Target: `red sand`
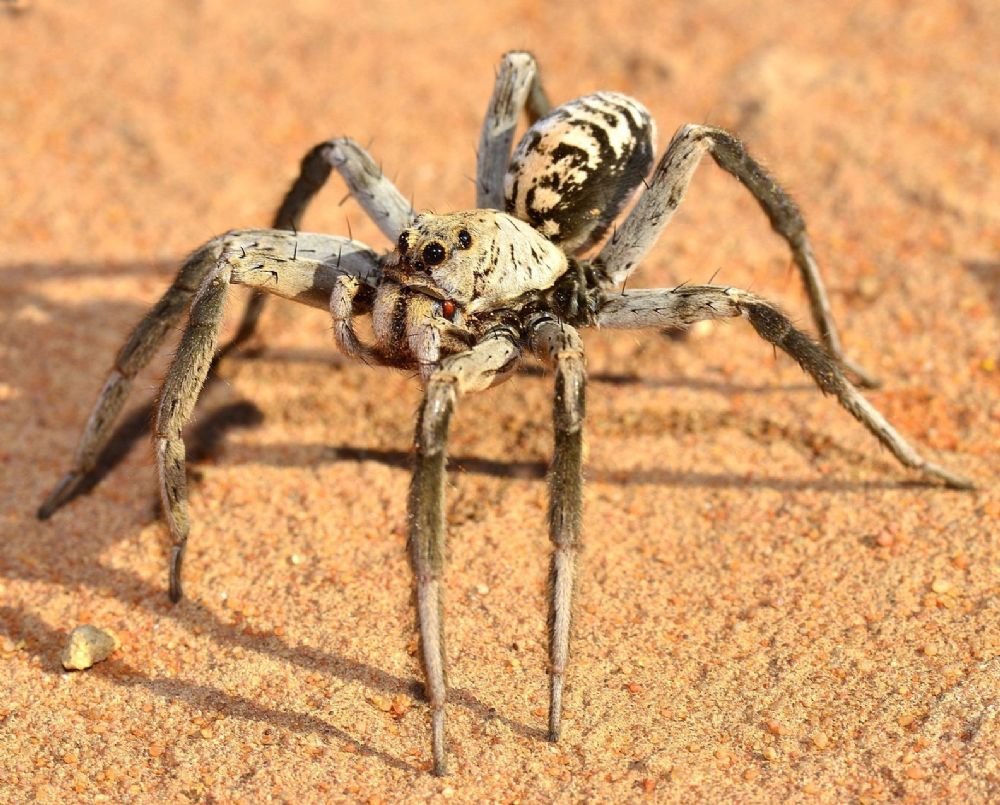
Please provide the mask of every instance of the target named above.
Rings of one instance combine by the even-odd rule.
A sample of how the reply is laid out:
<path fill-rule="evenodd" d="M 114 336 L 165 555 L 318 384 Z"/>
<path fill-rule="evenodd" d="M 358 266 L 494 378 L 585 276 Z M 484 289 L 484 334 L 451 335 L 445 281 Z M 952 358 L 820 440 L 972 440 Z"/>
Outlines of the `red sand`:
<path fill-rule="evenodd" d="M 1000 559 L 1000 455 L 1000 114 L 996 101 L 1000 16 L 991 2 L 873 3 L 628 3 L 588 10 L 561 3 L 492 2 L 471 16 L 456 6 L 395 3 L 35 2 L 21 13 L 0 11 L 0 271 L 0 524 L 0 800 L 141 802 L 634 800 L 775 802 L 996 801 L 1000 796 Z M 165 593 L 166 530 L 156 518 L 152 455 L 144 438 L 91 494 L 39 524 L 33 511 L 66 466 L 112 354 L 189 249 L 227 228 L 264 225 L 309 145 L 345 132 L 370 146 L 417 206 L 445 210 L 469 205 L 476 136 L 500 53 L 515 46 L 535 50 L 553 99 L 618 88 L 644 100 L 660 123 L 662 143 L 684 121 L 734 127 L 795 193 L 806 213 L 849 351 L 886 382 L 871 398 L 922 450 L 981 484 L 974 494 L 916 484 L 856 423 L 739 323 L 681 345 L 651 334 L 591 333 L 585 550 L 562 743 L 546 743 L 544 466 L 550 452 L 549 379 L 527 374 L 462 404 L 454 426 L 448 512 L 447 630 L 450 656 L 452 777 L 430 777 L 427 708 L 420 702 L 402 525 L 417 382 L 338 357 L 322 313 L 275 302 L 262 322 L 262 357 L 229 359 L 199 412 L 186 602 L 171 607 Z M 744 190 L 708 164 L 636 284 L 718 279 L 773 297 L 806 323 L 806 304 L 784 249 Z M 124 644 L 110 660 L 82 673 L 63 673 L 58 657 L 67 633 L 81 622 L 116 629 Z M 325 192 L 307 219 L 308 228 L 383 242 L 338 185 Z M 167 356 L 141 377 L 132 406 L 149 402 Z"/>

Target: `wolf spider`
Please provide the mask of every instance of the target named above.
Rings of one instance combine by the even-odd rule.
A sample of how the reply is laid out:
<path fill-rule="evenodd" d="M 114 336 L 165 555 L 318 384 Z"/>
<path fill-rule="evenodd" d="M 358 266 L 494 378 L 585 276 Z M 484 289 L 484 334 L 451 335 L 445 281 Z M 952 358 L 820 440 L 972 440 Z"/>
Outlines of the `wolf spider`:
<path fill-rule="evenodd" d="M 446 772 L 444 721 L 446 695 L 441 586 L 445 539 L 444 488 L 448 427 L 458 397 L 502 382 L 528 350 L 554 369 L 554 453 L 550 475 L 549 535 L 554 546 L 549 573 L 550 739 L 558 739 L 569 642 L 572 593 L 580 538 L 585 379 L 583 346 L 577 328 L 677 328 L 710 318 L 745 317 L 760 337 L 789 354 L 826 394 L 831 394 L 906 466 L 954 488 L 969 488 L 968 480 L 922 458 L 845 377 L 845 371 L 869 385 L 869 375 L 845 358 L 802 218 L 791 198 L 730 133 L 705 125 L 685 125 L 675 134 L 654 169 L 655 126 L 647 110 L 634 99 L 610 91 L 585 96 L 551 110 L 532 56 L 514 51 L 503 57 L 479 142 L 476 209 L 443 215 L 417 214 L 362 148 L 348 138 L 322 142 L 309 152 L 270 229 L 231 231 L 199 247 L 122 347 L 86 425 L 72 468 L 39 510 L 44 518 L 73 496 L 107 442 L 137 372 L 151 359 L 166 335 L 189 309 L 188 322 L 158 398 L 154 435 L 160 494 L 173 543 L 169 576 L 170 599 L 181 598 L 181 567 L 189 530 L 183 433 L 216 352 L 225 299 L 231 284 L 255 289 L 233 343 L 239 343 L 253 332 L 267 293 L 331 311 L 336 343 L 344 353 L 370 363 L 419 371 L 425 389 L 416 422 L 415 463 L 408 498 L 408 540 L 431 721 L 434 772 Z M 746 186 L 790 248 L 806 289 L 822 346 L 796 328 L 773 304 L 747 291 L 712 285 L 687 285 L 670 289 L 624 290 L 623 285 L 668 224 L 704 154 Z M 298 231 L 303 211 L 334 169 L 340 173 L 355 198 L 396 248 L 382 255 L 354 239 Z M 637 188 L 646 188 L 622 223 L 591 258 L 579 255 L 598 245 Z M 363 344 L 352 324 L 358 314 L 371 314 L 375 343 Z M 531 124 L 511 157 L 514 129 L 523 110 Z"/>

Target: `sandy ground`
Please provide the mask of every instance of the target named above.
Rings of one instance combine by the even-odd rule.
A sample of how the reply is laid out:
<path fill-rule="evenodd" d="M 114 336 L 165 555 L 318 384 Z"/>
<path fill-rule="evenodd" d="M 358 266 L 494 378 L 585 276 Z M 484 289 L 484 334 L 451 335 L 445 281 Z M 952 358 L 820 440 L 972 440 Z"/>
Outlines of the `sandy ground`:
<path fill-rule="evenodd" d="M 451 801 L 984 802 L 1000 799 L 1000 485 L 1000 110 L 997 105 L 999 19 L 994 2 L 626 2 L 590 11 L 570 3 L 492 2 L 470 17 L 460 6 L 391 2 L 35 2 L 19 13 L 0 3 L 0 501 L 0 800 L 70 802 Z M 536 51 L 553 99 L 613 88 L 641 97 L 660 122 L 661 142 L 684 121 L 734 127 L 795 193 L 806 213 L 849 351 L 885 381 L 869 398 L 931 457 L 976 479 L 979 491 L 964 494 L 920 483 L 841 410 L 738 322 L 679 344 L 652 333 L 588 333 L 589 405 L 585 545 L 563 741 L 547 744 L 544 594 L 550 380 L 533 370 L 463 404 L 454 424 L 448 507 L 447 627 L 452 691 L 448 713 L 453 775 L 430 776 L 427 709 L 421 701 L 403 528 L 416 380 L 338 357 L 323 313 L 277 302 L 267 310 L 256 352 L 225 361 L 190 429 L 193 522 L 185 601 L 172 607 L 165 594 L 166 531 L 157 518 L 153 467 L 144 424 L 167 354 L 140 377 L 104 481 L 42 524 L 34 510 L 66 466 L 114 351 L 190 249 L 227 228 L 264 225 L 310 144 L 345 132 L 368 144 L 418 207 L 442 211 L 470 205 L 475 143 L 499 54 L 515 46 Z M 739 184 L 707 164 L 635 285 L 717 280 L 768 294 L 808 324 L 806 302 L 782 245 Z M 88 672 L 63 673 L 58 657 L 69 630 L 84 622 L 115 629 L 123 646 Z M 318 199 L 307 227 L 384 243 L 338 184 Z"/>

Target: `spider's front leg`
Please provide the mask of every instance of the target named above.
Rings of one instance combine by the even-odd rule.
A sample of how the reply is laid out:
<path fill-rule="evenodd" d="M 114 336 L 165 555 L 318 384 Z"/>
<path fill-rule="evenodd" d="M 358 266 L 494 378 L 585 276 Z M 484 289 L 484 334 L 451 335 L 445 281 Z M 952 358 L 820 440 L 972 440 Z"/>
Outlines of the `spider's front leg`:
<path fill-rule="evenodd" d="M 768 217 L 773 229 L 786 240 L 807 292 L 813 319 L 828 352 L 864 386 L 873 387 L 878 384 L 872 375 L 844 355 L 827 294 L 805 227 L 804 219 L 791 197 L 748 153 L 739 139 L 724 130 L 708 126 L 688 124 L 676 133 L 652 175 L 647 188 L 623 223 L 601 251 L 598 259 L 604 266 L 612 283 L 623 283 L 655 242 L 676 211 L 703 155 L 709 152 L 718 165 L 745 185 Z"/>
<path fill-rule="evenodd" d="M 156 354 L 166 336 L 178 323 L 199 285 L 218 257 L 218 241 L 211 241 L 188 258 L 167 290 L 135 327 L 117 354 L 81 435 L 71 467 L 42 503 L 37 512 L 38 519 L 48 519 L 55 511 L 74 497 L 96 465 L 101 453 L 111 437 L 114 425 L 130 393 L 135 376 Z"/>
<path fill-rule="evenodd" d="M 553 460 L 549 476 L 549 535 L 554 547 L 549 570 L 549 638 L 550 684 L 549 739 L 556 742 L 560 736 L 563 686 L 568 659 L 574 584 L 582 518 L 582 467 L 586 377 L 582 342 L 576 329 L 547 317 L 536 322 L 531 329 L 531 345 L 534 352 L 555 370 L 555 390 L 553 410 L 555 441 Z"/>
<path fill-rule="evenodd" d="M 434 774 L 446 774 L 445 722 L 444 713 L 446 694 L 445 659 L 441 583 L 445 550 L 444 492 L 446 451 L 449 424 L 457 399 L 460 395 L 485 389 L 502 379 L 512 370 L 521 354 L 518 335 L 506 327 L 490 332 L 471 349 L 445 359 L 428 379 L 418 415 L 415 439 L 416 452 L 414 469 L 408 499 L 408 530 L 409 552 L 415 580 L 416 605 L 421 648 L 421 656 L 426 678 L 426 693 L 431 706 L 432 742 Z"/>
<path fill-rule="evenodd" d="M 258 230 L 231 234 L 215 240 L 215 257 L 192 305 L 187 325 L 161 390 L 155 416 L 154 435 L 161 499 L 173 543 L 170 562 L 169 581 L 170 598 L 176 602 L 182 597 L 181 570 L 190 527 L 188 515 L 184 442 L 180 433 L 191 415 L 215 354 L 229 285 L 239 284 L 324 309 L 338 278 L 346 273 L 373 284 L 378 280 L 379 258 L 363 244 L 343 238 L 305 233 L 294 234 L 273 230 Z"/>
<path fill-rule="evenodd" d="M 134 377 L 158 352 L 167 334 L 176 326 L 208 272 L 217 260 L 221 240 L 216 238 L 190 256 L 160 300 L 135 327 L 117 355 L 81 436 L 72 467 L 45 499 L 37 511 L 38 519 L 46 519 L 78 493 L 112 435 L 114 425 L 130 393 Z M 302 160 L 299 175 L 286 195 L 275 216 L 273 229 L 297 231 L 307 206 L 335 169 L 342 175 L 352 194 L 390 240 L 394 241 L 415 216 L 411 206 L 368 153 L 350 138 L 340 138 L 321 143 L 310 150 Z M 219 352 L 223 355 L 253 336 L 268 293 L 284 294 L 273 283 L 255 290 L 248 302 L 235 335 Z M 256 230 L 264 240 L 247 231 L 247 250 L 265 246 L 271 236 L 270 230 Z M 374 275 L 378 268 L 374 265 L 358 269 L 367 275 Z M 318 303 L 315 295 L 309 300 L 297 299 L 312 304 Z M 353 259 L 349 254 L 356 248 L 348 245 L 348 264 Z M 333 239 L 337 243 L 355 243 L 344 239 Z M 228 238 L 239 237 L 245 233 L 234 233 Z M 338 255 L 326 254 L 331 260 Z"/>
<path fill-rule="evenodd" d="M 508 166 L 515 131 L 521 111 L 526 110 L 529 124 L 546 115 L 552 108 L 542 86 L 537 62 L 529 52 L 511 51 L 504 55 L 498 70 L 494 87 L 484 121 L 477 153 L 476 208 L 505 209 L 504 179 Z"/>
<path fill-rule="evenodd" d="M 346 183 L 351 194 L 391 242 L 395 242 L 401 231 L 409 225 L 415 215 L 412 206 L 389 179 L 368 152 L 352 139 L 344 137 L 325 141 L 313 147 L 301 160 L 299 175 L 286 194 L 273 219 L 272 228 L 296 232 L 301 229 L 302 218 L 311 201 L 327 182 L 332 171 L 336 169 Z M 251 337 L 255 331 L 268 295 L 262 291 L 255 291 L 248 302 L 234 337 L 220 352 L 227 353 Z"/>
<path fill-rule="evenodd" d="M 636 290 L 607 296 L 598 313 L 598 326 L 625 329 L 651 327 L 686 327 L 700 320 L 736 317 L 745 317 L 760 337 L 790 355 L 815 382 L 822 392 L 834 395 L 842 406 L 871 432 L 902 464 L 955 489 L 973 489 L 973 484 L 969 479 L 925 459 L 905 440 L 885 418 L 845 377 L 838 362 L 808 335 L 796 329 L 787 316 L 771 303 L 746 291 L 721 286 L 683 286 L 673 289 Z"/>

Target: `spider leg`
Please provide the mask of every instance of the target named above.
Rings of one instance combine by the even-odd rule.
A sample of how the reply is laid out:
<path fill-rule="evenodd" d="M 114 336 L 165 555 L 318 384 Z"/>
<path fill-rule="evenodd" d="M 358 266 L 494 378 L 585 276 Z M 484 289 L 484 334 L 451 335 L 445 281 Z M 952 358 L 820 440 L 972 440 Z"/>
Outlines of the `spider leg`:
<path fill-rule="evenodd" d="M 85 425 L 71 467 L 39 508 L 38 517 L 45 520 L 72 497 L 97 461 L 112 434 L 115 423 L 130 392 L 133 379 L 158 351 L 168 333 L 177 323 L 194 296 L 190 319 L 160 398 L 158 420 L 164 416 L 163 401 L 169 397 L 186 406 L 167 418 L 179 428 L 186 421 L 209 368 L 216 342 L 221 306 L 212 300 L 223 297 L 228 283 L 241 284 L 325 310 L 338 276 L 350 274 L 374 286 L 381 270 L 378 256 L 361 243 L 340 237 L 272 230 L 244 230 L 217 237 L 194 252 L 180 270 L 174 282 L 157 303 L 135 327 L 118 354 Z M 186 502 L 167 507 L 168 515 L 176 509 L 186 523 Z M 156 433 L 163 433 L 158 423 Z"/>
<path fill-rule="evenodd" d="M 340 138 L 322 142 L 312 148 L 301 160 L 299 175 L 286 194 L 273 219 L 272 228 L 294 231 L 300 230 L 302 217 L 314 197 L 324 187 L 334 167 L 339 172 L 353 196 L 385 235 L 394 242 L 415 216 L 410 203 L 384 174 L 378 164 L 360 145 L 350 138 Z M 254 292 L 248 302 L 234 337 L 220 352 L 227 354 L 254 334 L 267 297 L 264 292 Z"/>
<path fill-rule="evenodd" d="M 112 434 L 114 425 L 130 393 L 134 377 L 155 355 L 167 334 L 178 322 L 204 277 L 214 263 L 218 247 L 218 241 L 211 241 L 190 256 L 159 300 L 137 324 L 117 354 L 81 435 L 72 466 L 46 498 L 37 511 L 38 519 L 46 519 L 74 496 L 81 483 L 94 468 L 97 460 Z"/>
<path fill-rule="evenodd" d="M 522 108 L 526 111 L 529 124 L 548 113 L 551 105 L 542 86 L 538 68 L 534 57 L 529 53 L 521 51 L 510 51 L 503 56 L 482 128 L 477 155 L 476 208 L 504 209 L 504 179 L 508 166 L 515 131 Z"/>
<path fill-rule="evenodd" d="M 824 284 L 798 207 L 777 182 L 747 152 L 740 140 L 724 130 L 690 123 L 676 133 L 656 168 L 646 190 L 615 234 L 605 245 L 599 256 L 613 284 L 623 283 L 655 242 L 677 209 L 703 155 L 709 152 L 718 165 L 745 185 L 768 217 L 772 227 L 788 244 L 809 298 L 811 313 L 827 351 L 856 377 L 862 386 L 873 387 L 878 384 L 874 377 L 857 364 L 845 357 Z"/>
<path fill-rule="evenodd" d="M 531 345 L 536 355 L 555 369 L 555 393 L 553 411 L 555 446 L 550 474 L 549 535 L 554 546 L 549 573 L 549 620 L 550 687 L 549 738 L 555 742 L 560 736 L 563 685 L 568 660 L 574 583 L 582 517 L 582 464 L 586 374 L 582 342 L 574 327 L 546 318 L 535 324 L 531 334 Z"/>
<path fill-rule="evenodd" d="M 521 352 L 517 335 L 504 327 L 489 333 L 469 350 L 446 358 L 428 380 L 418 414 L 415 439 L 416 448 L 415 463 L 408 499 L 408 537 L 410 558 L 415 579 L 415 596 L 423 666 L 426 678 L 426 690 L 432 713 L 432 747 L 435 775 L 446 774 L 446 756 L 444 732 L 444 712 L 446 689 L 441 583 L 445 551 L 444 493 L 446 448 L 449 424 L 457 399 L 460 395 L 485 389 L 502 379 L 516 364 Z"/>
<path fill-rule="evenodd" d="M 833 394 L 842 406 L 861 423 L 905 466 L 920 471 L 925 477 L 943 482 L 947 486 L 958 489 L 973 489 L 971 481 L 923 458 L 895 429 L 885 418 L 845 377 L 838 362 L 808 335 L 796 329 L 786 315 L 771 303 L 746 291 L 718 286 L 684 286 L 673 289 L 636 290 L 608 296 L 600 307 L 597 318 L 598 326 L 629 329 L 647 327 L 685 327 L 700 320 L 743 316 L 763 339 L 789 354 L 826 394 Z"/>
<path fill-rule="evenodd" d="M 187 325 L 160 392 L 155 419 L 154 433 L 161 498 L 173 544 L 170 561 L 169 588 L 171 599 L 176 602 L 182 597 L 181 570 L 190 527 L 187 506 L 185 452 L 181 431 L 191 415 L 215 353 L 229 284 L 240 284 L 323 309 L 339 277 L 349 274 L 374 285 L 381 269 L 377 255 L 361 243 L 343 238 L 307 233 L 294 234 L 276 230 L 259 230 L 231 234 L 224 237 L 214 266 L 204 280 L 193 302 Z"/>

